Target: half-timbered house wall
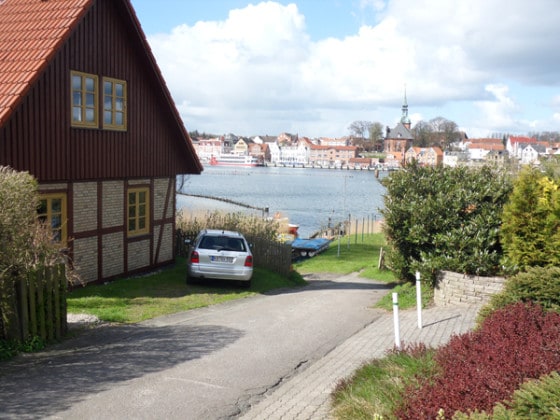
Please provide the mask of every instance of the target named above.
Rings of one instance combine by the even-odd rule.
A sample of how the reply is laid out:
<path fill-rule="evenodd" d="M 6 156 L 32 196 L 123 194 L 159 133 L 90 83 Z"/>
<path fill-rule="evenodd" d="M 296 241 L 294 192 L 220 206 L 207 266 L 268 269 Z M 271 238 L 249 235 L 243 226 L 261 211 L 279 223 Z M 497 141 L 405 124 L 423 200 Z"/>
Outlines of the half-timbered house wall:
<path fill-rule="evenodd" d="M 146 50 L 145 38 L 127 1 L 97 0 L 87 9 L 67 41 L 48 58 L 49 64 L 38 76 L 31 88 L 0 129 L 0 164 L 10 166 L 17 170 L 28 171 L 38 179 L 40 193 L 57 193 L 65 195 L 67 221 L 68 255 L 85 282 L 101 281 L 159 266 L 173 261 L 175 221 L 175 178 L 177 174 L 198 174 L 202 168 L 150 52 Z M 90 74 L 99 77 L 98 107 L 99 125 L 90 129 L 72 126 L 71 72 Z M 106 129 L 103 125 L 102 81 L 104 77 L 126 81 L 126 130 Z M 138 186 L 149 188 L 149 232 L 129 237 L 127 229 L 127 200 L 129 188 Z"/>

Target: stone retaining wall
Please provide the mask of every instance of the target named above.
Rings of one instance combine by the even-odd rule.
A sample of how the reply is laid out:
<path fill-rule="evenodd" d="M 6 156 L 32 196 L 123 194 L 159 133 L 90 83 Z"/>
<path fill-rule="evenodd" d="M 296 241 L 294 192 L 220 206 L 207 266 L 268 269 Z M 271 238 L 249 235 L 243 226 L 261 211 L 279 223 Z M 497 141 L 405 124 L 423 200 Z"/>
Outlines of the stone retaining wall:
<path fill-rule="evenodd" d="M 489 300 L 490 296 L 502 290 L 506 278 L 500 277 L 485 277 L 468 275 L 447 271 L 443 271 L 438 275 L 437 284 L 434 293 L 434 301 L 437 306 L 464 304 L 478 304 L 485 303 Z"/>

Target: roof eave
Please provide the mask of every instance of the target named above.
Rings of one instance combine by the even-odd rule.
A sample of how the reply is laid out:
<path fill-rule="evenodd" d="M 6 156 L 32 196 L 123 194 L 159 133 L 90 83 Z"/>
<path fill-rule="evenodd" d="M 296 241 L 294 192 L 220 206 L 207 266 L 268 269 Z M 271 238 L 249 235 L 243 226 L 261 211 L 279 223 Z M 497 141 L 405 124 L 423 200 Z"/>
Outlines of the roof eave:
<path fill-rule="evenodd" d="M 129 0 L 123 0 L 126 10 L 137 32 L 137 34 L 142 43 L 147 56 L 155 76 L 157 78 L 173 116 L 177 123 L 185 139 L 185 146 L 187 150 L 192 156 L 196 172 L 193 174 L 200 174 L 203 170 L 203 166 L 198 158 L 191 139 L 187 131 L 163 76 L 154 56 L 140 22 Z"/>

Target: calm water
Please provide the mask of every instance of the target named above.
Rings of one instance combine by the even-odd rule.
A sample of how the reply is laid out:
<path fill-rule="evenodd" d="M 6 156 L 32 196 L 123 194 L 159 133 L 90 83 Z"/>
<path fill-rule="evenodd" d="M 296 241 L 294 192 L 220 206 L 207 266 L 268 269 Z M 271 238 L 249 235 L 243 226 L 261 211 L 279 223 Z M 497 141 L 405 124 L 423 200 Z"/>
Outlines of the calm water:
<path fill-rule="evenodd" d="M 301 237 L 307 237 L 330 223 L 334 223 L 348 218 L 349 213 L 352 218 L 361 218 L 379 219 L 383 201 L 384 188 L 376 178 L 373 171 L 356 171 L 319 169 L 262 167 L 252 168 L 235 168 L 207 166 L 202 174 L 190 176 L 186 179 L 183 191 L 189 194 L 193 194 L 224 198 L 261 208 L 267 207 L 271 216 L 278 212 L 300 226 L 299 231 Z M 176 207 L 190 211 L 222 210 L 227 211 L 246 211 L 242 208 L 218 201 L 178 195 Z"/>

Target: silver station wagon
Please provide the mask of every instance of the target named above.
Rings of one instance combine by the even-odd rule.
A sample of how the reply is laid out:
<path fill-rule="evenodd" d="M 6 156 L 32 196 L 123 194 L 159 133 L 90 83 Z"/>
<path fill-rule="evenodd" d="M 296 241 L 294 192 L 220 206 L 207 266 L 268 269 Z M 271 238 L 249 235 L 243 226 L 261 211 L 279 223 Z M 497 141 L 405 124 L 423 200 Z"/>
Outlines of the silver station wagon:
<path fill-rule="evenodd" d="M 200 232 L 195 240 L 190 246 L 187 261 L 187 282 L 194 282 L 209 279 L 232 280 L 242 282 L 243 285 L 249 287 L 253 272 L 253 257 L 250 247 L 245 238 L 241 233 L 232 231 L 211 229 L 207 229 Z"/>

